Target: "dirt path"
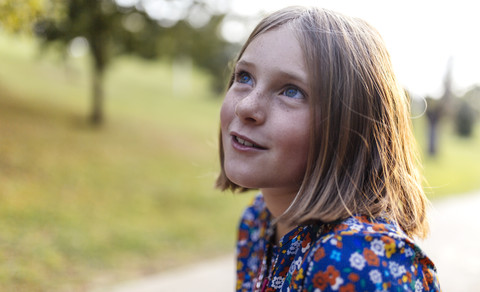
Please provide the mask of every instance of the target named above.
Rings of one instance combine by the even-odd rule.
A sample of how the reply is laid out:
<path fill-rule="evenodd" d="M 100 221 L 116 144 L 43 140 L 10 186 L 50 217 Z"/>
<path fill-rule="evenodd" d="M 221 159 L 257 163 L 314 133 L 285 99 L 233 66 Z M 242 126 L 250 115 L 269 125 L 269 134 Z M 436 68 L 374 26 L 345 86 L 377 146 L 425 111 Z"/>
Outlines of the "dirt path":
<path fill-rule="evenodd" d="M 465 292 L 478 291 L 480 284 L 480 192 L 457 196 L 435 201 L 430 212 L 431 236 L 426 240 L 419 243 L 436 264 L 441 284 L 442 290 L 448 292 Z M 117 286 L 99 290 L 94 292 L 187 292 L 226 292 L 234 290 L 234 264 L 233 255 L 227 255 L 226 257 L 207 261 L 202 263 L 154 276 L 125 283 L 121 283 Z"/>

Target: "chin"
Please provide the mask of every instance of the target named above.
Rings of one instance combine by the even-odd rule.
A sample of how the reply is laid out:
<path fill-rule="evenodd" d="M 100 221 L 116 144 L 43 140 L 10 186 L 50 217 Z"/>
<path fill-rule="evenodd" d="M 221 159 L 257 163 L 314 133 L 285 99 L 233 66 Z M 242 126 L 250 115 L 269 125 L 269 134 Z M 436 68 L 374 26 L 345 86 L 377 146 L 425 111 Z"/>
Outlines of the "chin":
<path fill-rule="evenodd" d="M 258 184 L 258 178 L 246 176 L 238 175 L 232 175 L 227 172 L 226 173 L 227 177 L 230 181 L 239 186 L 244 188 L 251 189 L 258 189 L 260 188 Z"/>

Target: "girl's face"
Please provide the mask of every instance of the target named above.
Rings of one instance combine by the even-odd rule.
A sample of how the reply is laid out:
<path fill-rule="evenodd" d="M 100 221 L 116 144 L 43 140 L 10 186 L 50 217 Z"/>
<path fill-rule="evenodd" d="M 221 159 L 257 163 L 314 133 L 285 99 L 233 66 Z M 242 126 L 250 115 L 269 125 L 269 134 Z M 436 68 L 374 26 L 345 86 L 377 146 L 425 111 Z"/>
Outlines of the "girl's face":
<path fill-rule="evenodd" d="M 224 152 L 224 167 L 227 177 L 233 182 L 242 187 L 276 191 L 284 193 L 296 194 L 302 182 L 306 167 L 309 144 L 310 114 L 308 100 L 309 96 L 308 75 L 300 45 L 294 33 L 286 28 L 280 27 L 257 36 L 247 47 L 235 68 L 235 79 L 227 93 L 221 109 L 221 127 Z"/>

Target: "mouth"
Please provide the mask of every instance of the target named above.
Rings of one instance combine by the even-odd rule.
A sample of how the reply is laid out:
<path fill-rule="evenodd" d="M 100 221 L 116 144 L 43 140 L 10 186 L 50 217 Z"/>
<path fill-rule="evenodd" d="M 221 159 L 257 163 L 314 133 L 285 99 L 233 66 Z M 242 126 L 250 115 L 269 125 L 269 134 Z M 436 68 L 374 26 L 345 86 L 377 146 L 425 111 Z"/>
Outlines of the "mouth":
<path fill-rule="evenodd" d="M 256 144 L 252 141 L 242 137 L 240 137 L 236 135 L 232 135 L 234 141 L 241 145 L 245 146 L 246 147 L 254 148 L 258 149 L 265 150 L 266 148 L 260 145 Z"/>

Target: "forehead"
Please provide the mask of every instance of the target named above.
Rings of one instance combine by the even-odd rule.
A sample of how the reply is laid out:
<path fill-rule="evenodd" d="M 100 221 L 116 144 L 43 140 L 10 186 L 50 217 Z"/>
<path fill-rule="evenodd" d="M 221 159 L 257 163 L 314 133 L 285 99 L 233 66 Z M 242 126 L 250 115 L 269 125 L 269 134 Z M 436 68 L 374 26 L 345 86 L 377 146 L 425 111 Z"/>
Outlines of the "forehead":
<path fill-rule="evenodd" d="M 263 33 L 254 38 L 245 50 L 238 63 L 246 62 L 261 66 L 266 69 L 279 70 L 297 75 L 306 81 L 308 76 L 305 64 L 302 47 L 295 32 L 287 26 L 281 26 L 281 27 L 270 30 Z"/>

